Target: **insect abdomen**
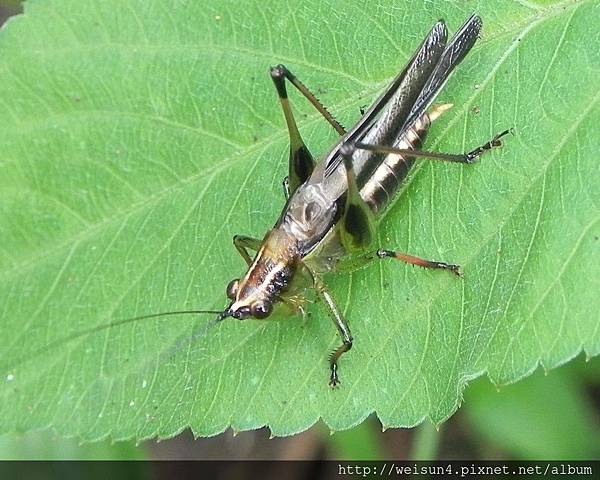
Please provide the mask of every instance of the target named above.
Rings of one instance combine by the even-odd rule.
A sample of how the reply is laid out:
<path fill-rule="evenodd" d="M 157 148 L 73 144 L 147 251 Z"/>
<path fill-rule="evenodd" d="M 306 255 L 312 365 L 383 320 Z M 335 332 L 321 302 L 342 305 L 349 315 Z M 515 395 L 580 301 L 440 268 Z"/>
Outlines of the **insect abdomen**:
<path fill-rule="evenodd" d="M 392 203 L 414 162 L 414 158 L 409 156 L 391 155 L 381 155 L 381 162 L 361 188 L 359 192 L 376 216 L 380 215 Z M 430 119 L 428 114 L 424 114 L 417 121 L 411 129 L 407 130 L 405 134 L 392 145 L 400 149 L 419 150 L 426 136 L 430 126 Z"/>

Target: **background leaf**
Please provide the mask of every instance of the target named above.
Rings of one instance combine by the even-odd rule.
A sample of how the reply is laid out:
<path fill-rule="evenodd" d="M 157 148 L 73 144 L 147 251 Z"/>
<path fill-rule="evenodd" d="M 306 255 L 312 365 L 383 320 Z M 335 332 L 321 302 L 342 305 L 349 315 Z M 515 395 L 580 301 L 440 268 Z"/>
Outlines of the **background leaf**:
<path fill-rule="evenodd" d="M 600 64 L 597 27 L 600 17 L 598 2 L 406 2 L 389 6 L 368 2 L 276 2 L 267 11 L 262 2 L 177 2 L 169 6 L 159 1 L 94 2 L 33 1 L 0 32 L 0 274 L 1 353 L 0 430 L 7 431 L 47 427 L 86 439 L 166 437 L 190 426 L 197 435 L 213 435 L 231 426 L 238 431 L 268 425 L 276 436 L 299 432 L 322 418 L 331 429 L 349 428 L 375 411 L 385 426 L 413 426 L 427 417 L 438 424 L 455 411 L 467 381 L 486 372 L 494 383 L 510 383 L 532 372 L 539 363 L 550 369 L 585 351 L 588 356 L 600 352 L 598 288 L 598 109 Z M 244 265 L 229 242 L 235 232 L 259 236 L 274 223 L 283 202 L 280 183 L 286 171 L 287 135 L 267 66 L 285 62 L 347 126 L 358 119 L 360 106 L 370 103 L 404 64 L 433 23 L 442 16 L 454 32 L 475 9 L 484 19 L 484 36 L 449 83 L 440 100 L 456 106 L 432 131 L 427 148 L 451 152 L 468 150 L 507 127 L 515 127 L 517 136 L 474 168 L 426 162 L 414 173 L 405 195 L 381 225 L 380 245 L 463 265 L 465 280 L 385 262 L 349 275 L 334 276 L 328 281 L 351 323 L 356 343 L 341 365 L 342 388 L 329 390 L 326 354 L 340 342 L 320 305 L 313 305 L 309 321 L 225 322 L 204 338 L 170 354 L 205 319 L 157 319 L 101 332 L 44 350 L 45 346 L 86 328 L 142 313 L 194 307 L 223 308 L 226 282 L 242 273 Z M 303 134 L 314 153 L 326 153 L 336 136 L 297 95 L 292 96 Z"/>
<path fill-rule="evenodd" d="M 585 384 L 575 367 L 581 366 L 573 362 L 569 367 L 546 372 L 537 372 L 525 381 L 497 390 L 491 385 L 478 382 L 466 391 L 464 410 L 471 424 L 479 435 L 478 444 L 496 446 L 510 453 L 511 457 L 526 460 L 544 458 L 580 460 L 599 457 L 600 451 L 600 433 L 597 427 L 597 409 L 591 402 L 585 391 Z"/>

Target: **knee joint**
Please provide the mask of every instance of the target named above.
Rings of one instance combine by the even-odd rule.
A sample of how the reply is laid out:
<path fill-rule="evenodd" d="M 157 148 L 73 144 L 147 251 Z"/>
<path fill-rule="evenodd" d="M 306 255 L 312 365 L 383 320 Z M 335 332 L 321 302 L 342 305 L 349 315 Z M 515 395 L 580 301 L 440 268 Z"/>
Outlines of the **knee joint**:
<path fill-rule="evenodd" d="M 272 78 L 277 79 L 281 79 L 285 77 L 286 75 L 287 70 L 285 66 L 281 64 L 278 65 L 270 68 L 270 73 Z"/>
<path fill-rule="evenodd" d="M 356 147 L 353 142 L 344 142 L 340 147 L 339 152 L 342 156 L 347 157 L 348 157 L 352 156 L 356 149 Z"/>

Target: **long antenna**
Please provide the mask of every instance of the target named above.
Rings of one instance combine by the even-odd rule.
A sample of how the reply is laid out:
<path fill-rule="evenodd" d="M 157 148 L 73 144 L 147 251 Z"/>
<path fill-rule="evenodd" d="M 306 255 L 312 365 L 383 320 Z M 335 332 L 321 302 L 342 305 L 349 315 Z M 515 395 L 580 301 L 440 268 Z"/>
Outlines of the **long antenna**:
<path fill-rule="evenodd" d="M 222 311 L 204 310 L 182 310 L 180 311 L 173 311 L 150 314 L 123 319 L 107 324 L 88 328 L 57 340 L 48 345 L 49 347 L 58 342 L 62 343 L 70 341 L 79 337 L 114 327 L 119 326 L 141 320 L 165 316 L 175 315 L 196 314 L 214 314 L 221 315 Z"/>
<path fill-rule="evenodd" d="M 216 310 L 182 310 L 178 311 L 173 311 L 150 314 L 123 319 L 112 322 L 108 324 L 91 327 L 87 329 L 81 330 L 72 334 L 55 340 L 27 356 L 18 359 L 11 365 L 1 367 L 4 369 L 10 369 L 22 362 L 38 356 L 49 351 L 58 346 L 76 339 L 80 337 L 111 328 L 135 322 L 136 321 L 164 316 L 182 315 L 191 314 L 214 314 L 218 315 L 214 321 L 207 323 L 205 331 L 207 331 L 209 326 L 214 325 L 228 316 L 224 312 Z"/>

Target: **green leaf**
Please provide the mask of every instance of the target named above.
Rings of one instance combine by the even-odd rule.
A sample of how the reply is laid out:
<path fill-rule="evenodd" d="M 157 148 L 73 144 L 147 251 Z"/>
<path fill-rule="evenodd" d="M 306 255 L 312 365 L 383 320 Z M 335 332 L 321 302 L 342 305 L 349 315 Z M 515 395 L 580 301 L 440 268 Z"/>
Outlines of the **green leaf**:
<path fill-rule="evenodd" d="M 560 460 L 582 460 L 599 457 L 600 452 L 600 433 L 596 427 L 597 420 L 597 409 L 590 405 L 586 393 L 585 386 L 574 368 L 561 368 L 544 374 L 537 372 L 525 381 L 497 390 L 488 384 L 477 382 L 466 392 L 464 410 L 472 425 L 481 438 L 477 445 L 495 445 L 510 453 L 510 457 L 526 460 L 549 458 Z M 595 359 L 593 363 L 600 364 L 599 359 Z M 570 367 L 578 366 L 574 362 Z"/>
<path fill-rule="evenodd" d="M 385 426 L 412 426 L 427 418 L 439 424 L 457 409 L 466 382 L 486 372 L 494 383 L 511 383 L 531 373 L 539 363 L 550 369 L 585 351 L 588 356 L 600 353 L 598 224 L 600 199 L 597 160 L 600 85 L 599 12 L 597 1 L 542 2 L 497 0 L 480 5 L 485 34 L 449 82 L 439 101 L 456 105 L 431 131 L 427 149 L 452 152 L 466 151 L 511 126 L 517 134 L 473 168 L 425 161 L 415 172 L 404 195 L 380 226 L 379 246 L 463 265 L 464 279 L 384 261 L 349 275 L 334 275 L 326 280 L 349 320 L 356 345 L 340 362 L 341 389 L 328 388 L 327 353 L 340 342 L 321 304 L 311 305 L 308 320 L 293 317 L 276 321 L 224 322 L 197 341 L 188 341 L 193 330 L 211 317 L 171 317 L 147 320 L 60 342 L 80 330 L 136 315 L 182 308 L 223 309 L 227 282 L 243 273 L 245 265 L 229 241 L 237 233 L 260 237 L 274 223 L 283 204 L 281 181 L 286 172 L 287 133 L 267 67 L 282 62 L 298 75 L 345 125 L 350 125 L 402 67 L 436 20 L 443 16 L 453 32 L 473 13 L 463 2 L 403 2 L 387 5 L 364 1 L 278 2 L 202 2 L 33 0 L 0 31 L 0 311 L 0 431 L 53 427 L 60 434 L 88 439 L 169 437 L 189 426 L 198 436 L 268 426 L 276 436 L 302 431 L 321 418 L 333 430 L 349 428 L 375 412 Z M 324 155 L 336 139 L 335 132 L 294 92 L 290 93 L 300 128 L 312 151 Z"/>

